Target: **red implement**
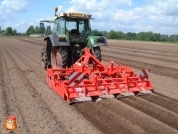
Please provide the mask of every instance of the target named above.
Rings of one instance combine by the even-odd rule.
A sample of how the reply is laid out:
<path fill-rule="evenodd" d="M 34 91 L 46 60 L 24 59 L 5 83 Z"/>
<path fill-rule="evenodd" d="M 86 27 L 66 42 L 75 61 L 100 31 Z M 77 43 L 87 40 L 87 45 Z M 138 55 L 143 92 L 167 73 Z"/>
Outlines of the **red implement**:
<path fill-rule="evenodd" d="M 94 57 L 90 52 L 88 48 L 84 48 L 84 55 L 70 68 L 63 68 L 55 69 L 47 68 L 47 77 L 46 79 L 52 89 L 54 90 L 62 97 L 67 101 L 72 102 L 70 101 L 100 100 L 101 98 L 116 97 L 118 96 L 116 95 L 122 95 L 127 96 L 134 95 L 140 92 L 143 93 L 150 93 L 153 89 L 151 82 L 148 79 L 148 75 L 150 71 L 151 70 L 145 69 L 141 71 L 143 72 L 139 75 L 135 74 L 131 68 L 127 66 L 118 65 L 111 61 L 109 67 L 106 66 Z"/>

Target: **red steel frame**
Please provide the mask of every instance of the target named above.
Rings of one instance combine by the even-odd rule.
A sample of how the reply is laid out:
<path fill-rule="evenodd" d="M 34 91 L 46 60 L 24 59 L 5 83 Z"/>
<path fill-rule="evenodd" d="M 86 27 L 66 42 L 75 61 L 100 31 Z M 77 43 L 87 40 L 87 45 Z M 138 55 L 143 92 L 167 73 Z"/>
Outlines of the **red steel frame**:
<path fill-rule="evenodd" d="M 151 70 L 142 70 L 142 71 L 141 75 L 139 75 L 135 74 L 131 68 L 127 66 L 118 65 L 111 61 L 109 67 L 106 66 L 98 60 L 91 54 L 89 49 L 85 47 L 84 51 L 84 55 L 70 68 L 63 68 L 55 69 L 47 68 L 47 75 L 46 79 L 52 89 L 56 91 L 59 95 L 67 101 L 70 101 L 81 97 L 84 100 L 89 100 L 85 98 L 92 97 L 99 97 L 105 95 L 117 95 L 121 94 L 124 95 L 124 93 L 136 93 L 145 91 L 149 91 L 153 90 L 152 84 L 148 79 L 148 72 Z"/>

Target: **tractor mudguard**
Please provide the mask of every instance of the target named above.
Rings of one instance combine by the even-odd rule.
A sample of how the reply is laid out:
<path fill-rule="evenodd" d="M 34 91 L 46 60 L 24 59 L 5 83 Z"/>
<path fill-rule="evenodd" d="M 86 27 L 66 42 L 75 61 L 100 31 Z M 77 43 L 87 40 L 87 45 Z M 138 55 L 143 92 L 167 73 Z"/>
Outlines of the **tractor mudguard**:
<path fill-rule="evenodd" d="M 107 40 L 106 40 L 105 36 L 88 36 L 88 40 L 87 45 L 91 50 L 92 47 L 103 46 L 108 46 Z"/>
<path fill-rule="evenodd" d="M 58 35 L 54 33 L 55 34 L 52 34 L 44 38 L 46 39 L 44 39 L 45 41 L 48 40 L 46 41 L 50 40 L 53 47 L 54 46 L 70 46 L 69 40 L 64 34 L 63 36 L 59 35 Z M 60 37 L 62 39 L 60 42 Z"/>
<path fill-rule="evenodd" d="M 60 44 L 57 34 L 52 34 L 44 38 L 44 41 L 46 41 L 50 40 L 51 41 L 51 45 L 54 46 L 60 46 Z"/>

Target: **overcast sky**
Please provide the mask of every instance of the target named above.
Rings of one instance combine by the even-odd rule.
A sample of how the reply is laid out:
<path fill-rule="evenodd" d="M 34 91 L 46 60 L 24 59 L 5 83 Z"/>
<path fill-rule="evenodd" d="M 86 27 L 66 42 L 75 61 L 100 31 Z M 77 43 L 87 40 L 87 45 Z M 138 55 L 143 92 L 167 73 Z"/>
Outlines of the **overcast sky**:
<path fill-rule="evenodd" d="M 59 12 L 77 11 L 79 12 L 90 13 L 95 19 L 91 21 L 92 29 L 104 30 L 109 31 L 111 30 L 127 32 L 135 32 L 137 33 L 143 31 L 152 31 L 156 33 L 167 34 L 178 34 L 178 0 L 0 0 L 0 23 L 1 29 L 6 29 L 6 27 L 11 27 L 19 32 L 25 32 L 30 25 L 39 26 L 39 21 L 42 19 L 54 19 L 54 11 L 55 7 L 59 6 Z"/>

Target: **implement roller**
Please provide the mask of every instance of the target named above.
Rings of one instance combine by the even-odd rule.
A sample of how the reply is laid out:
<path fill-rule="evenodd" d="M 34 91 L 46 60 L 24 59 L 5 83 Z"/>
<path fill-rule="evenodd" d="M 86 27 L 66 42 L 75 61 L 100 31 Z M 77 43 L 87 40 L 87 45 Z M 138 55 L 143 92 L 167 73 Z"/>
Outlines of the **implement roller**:
<path fill-rule="evenodd" d="M 111 61 L 108 67 L 101 62 L 94 56 L 90 52 L 89 48 L 84 48 L 84 53 L 69 69 L 68 67 L 64 68 L 47 68 L 47 75 L 46 79 L 51 88 L 55 91 L 64 99 L 69 102 L 79 102 L 89 100 L 98 101 L 105 98 L 116 98 L 120 96 L 129 96 L 134 95 L 140 93 L 144 94 L 151 93 L 153 89 L 152 84 L 148 79 L 148 75 L 150 71 L 149 69 L 143 69 L 140 75 L 135 74 L 131 68 L 127 66 L 118 65 Z"/>

